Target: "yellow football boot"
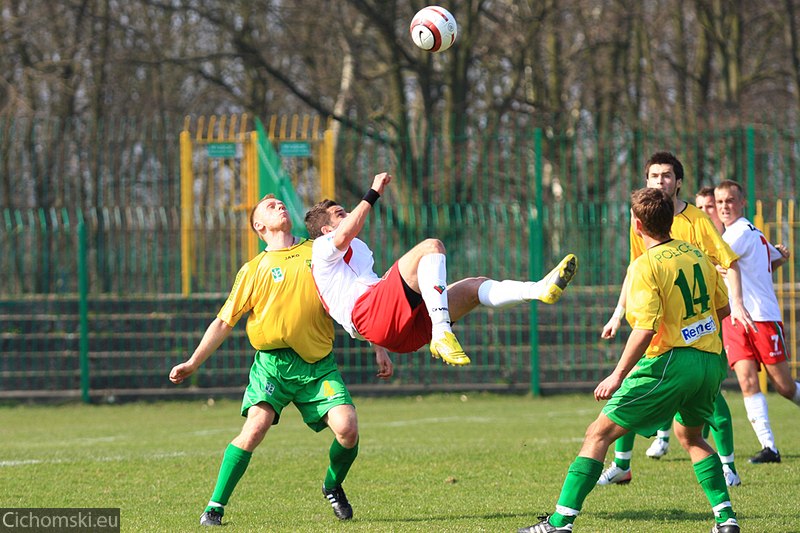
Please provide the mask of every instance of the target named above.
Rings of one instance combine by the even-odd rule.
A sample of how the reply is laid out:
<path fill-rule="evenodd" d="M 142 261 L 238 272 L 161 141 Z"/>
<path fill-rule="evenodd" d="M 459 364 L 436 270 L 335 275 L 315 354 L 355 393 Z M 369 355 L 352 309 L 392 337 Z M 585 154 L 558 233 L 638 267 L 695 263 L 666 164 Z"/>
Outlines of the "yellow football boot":
<path fill-rule="evenodd" d="M 445 332 L 443 337 L 431 341 L 430 345 L 430 349 L 433 357 L 440 358 L 447 364 L 460 366 L 467 365 L 471 362 L 453 333 L 449 332 Z"/>
<path fill-rule="evenodd" d="M 560 263 L 543 278 L 539 283 L 543 285 L 541 292 L 537 299 L 548 304 L 552 304 L 558 301 L 561 297 L 564 291 L 574 276 L 577 270 L 578 262 L 577 257 L 573 254 L 569 254 L 562 259 Z"/>

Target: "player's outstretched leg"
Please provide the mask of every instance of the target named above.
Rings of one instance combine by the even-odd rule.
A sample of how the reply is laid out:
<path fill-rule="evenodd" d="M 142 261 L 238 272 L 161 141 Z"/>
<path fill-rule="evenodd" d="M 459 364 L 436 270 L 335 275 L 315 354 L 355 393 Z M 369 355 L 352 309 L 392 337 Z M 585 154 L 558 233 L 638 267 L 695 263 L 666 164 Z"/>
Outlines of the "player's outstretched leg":
<path fill-rule="evenodd" d="M 573 254 L 569 254 L 561 260 L 562 261 L 544 277 L 540 281 L 535 283 L 529 299 L 536 299 L 548 304 L 552 304 L 558 301 L 577 271 L 578 262 L 577 257 Z"/>

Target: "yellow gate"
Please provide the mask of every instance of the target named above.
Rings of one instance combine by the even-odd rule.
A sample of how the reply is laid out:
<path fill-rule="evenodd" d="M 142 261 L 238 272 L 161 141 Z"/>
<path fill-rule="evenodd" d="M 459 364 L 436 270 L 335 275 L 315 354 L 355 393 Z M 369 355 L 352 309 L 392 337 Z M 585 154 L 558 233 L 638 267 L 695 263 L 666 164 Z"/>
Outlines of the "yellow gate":
<path fill-rule="evenodd" d="M 214 220 L 214 215 L 238 219 L 247 214 L 264 194 L 273 193 L 283 200 L 290 212 L 297 234 L 303 234 L 302 219 L 305 208 L 323 198 L 334 198 L 334 134 L 329 122 L 322 129 L 319 117 L 272 117 L 269 122 L 269 134 L 256 117 L 250 125 L 247 113 L 242 115 L 199 117 L 194 121 L 187 116 L 180 137 L 181 179 L 181 272 L 182 294 L 189 295 L 193 289 L 193 281 L 206 281 L 212 267 L 206 267 L 206 251 L 219 249 L 219 243 L 197 236 L 197 220 Z M 223 237 L 229 249 L 225 260 L 228 264 L 221 269 L 221 260 L 214 263 L 214 271 L 227 270 L 224 274 L 235 273 L 242 261 L 254 257 L 262 245 L 247 223 L 238 224 L 229 220 L 228 234 Z"/>
<path fill-rule="evenodd" d="M 214 210 L 236 214 L 247 213 L 259 200 L 259 176 L 256 154 L 257 138 L 255 132 L 249 130 L 248 115 L 208 117 L 199 116 L 193 125 L 191 117 L 186 117 L 180 137 L 181 177 L 181 251 L 182 291 L 185 296 L 192 292 L 192 279 L 196 276 L 202 278 L 205 274 L 204 261 L 197 262 L 197 257 L 205 255 L 206 239 L 198 238 L 195 229 L 195 220 Z M 240 228 L 231 223 L 228 238 L 230 267 L 234 273 L 240 261 L 239 250 L 247 258 L 255 256 L 258 252 L 258 238 L 247 226 Z"/>
<path fill-rule="evenodd" d="M 332 126 L 332 119 L 323 122 L 319 116 L 298 115 L 286 116 L 270 116 L 268 123 L 267 132 L 268 136 L 281 158 L 283 168 L 290 174 L 298 194 L 305 204 L 310 205 L 324 198 L 335 199 L 334 161 L 335 147 L 335 136 Z"/>

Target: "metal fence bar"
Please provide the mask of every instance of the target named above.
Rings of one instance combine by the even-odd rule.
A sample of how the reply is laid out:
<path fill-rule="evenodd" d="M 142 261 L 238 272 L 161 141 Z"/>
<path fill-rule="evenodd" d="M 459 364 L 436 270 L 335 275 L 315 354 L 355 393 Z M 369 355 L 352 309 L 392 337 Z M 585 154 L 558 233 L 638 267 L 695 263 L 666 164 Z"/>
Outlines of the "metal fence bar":
<path fill-rule="evenodd" d="M 79 322 L 80 326 L 79 331 L 80 338 L 79 345 L 81 396 L 83 402 L 87 404 L 90 400 L 89 348 L 88 339 L 88 283 L 86 257 L 86 253 L 88 249 L 85 224 L 82 219 L 78 224 L 77 228 L 78 240 L 78 258 L 79 302 Z"/>

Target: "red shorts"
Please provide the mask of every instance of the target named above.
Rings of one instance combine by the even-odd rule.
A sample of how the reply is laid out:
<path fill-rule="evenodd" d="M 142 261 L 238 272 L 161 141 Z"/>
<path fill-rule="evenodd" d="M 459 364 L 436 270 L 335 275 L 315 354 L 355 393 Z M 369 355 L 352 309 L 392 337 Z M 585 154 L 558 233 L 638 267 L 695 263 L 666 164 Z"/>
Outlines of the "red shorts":
<path fill-rule="evenodd" d="M 430 342 L 432 334 L 432 323 L 424 302 L 411 309 L 396 262 L 378 283 L 372 286 L 356 301 L 351 316 L 353 324 L 359 333 L 369 341 L 396 353 L 405 353 L 414 352 Z"/>
<path fill-rule="evenodd" d="M 722 326 L 724 347 L 727 354 L 728 362 L 731 368 L 740 360 L 750 359 L 765 365 L 773 365 L 788 359 L 788 352 L 783 333 L 783 322 L 755 322 L 758 331 L 744 332 L 744 327 L 740 324 L 733 325 L 729 316 L 728 317 L 723 320 Z"/>

